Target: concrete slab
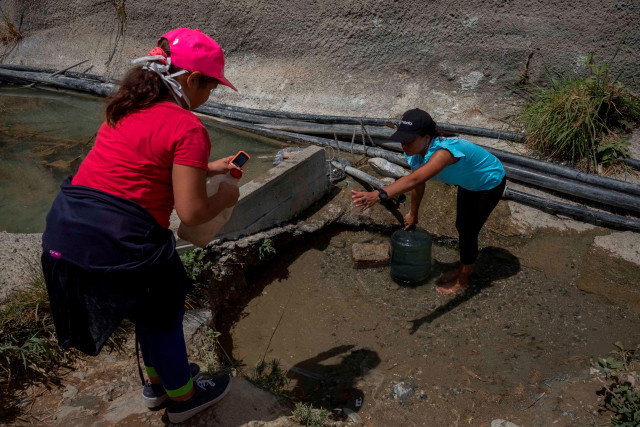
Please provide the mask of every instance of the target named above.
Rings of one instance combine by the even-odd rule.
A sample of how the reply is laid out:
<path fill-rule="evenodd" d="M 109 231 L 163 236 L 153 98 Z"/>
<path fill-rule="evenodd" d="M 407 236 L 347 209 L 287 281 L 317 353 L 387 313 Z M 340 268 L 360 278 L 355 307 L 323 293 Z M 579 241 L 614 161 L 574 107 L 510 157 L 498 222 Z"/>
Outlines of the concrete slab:
<path fill-rule="evenodd" d="M 590 248 L 576 284 L 577 288 L 581 290 L 603 296 L 610 301 L 616 304 L 629 307 L 640 314 L 640 284 L 637 279 L 640 275 L 640 264 L 617 258 L 620 254 L 613 255 L 618 251 L 608 244 L 616 238 L 609 236 L 602 236 L 598 243 L 594 243 Z M 605 242 L 607 249 L 602 247 Z"/>
<path fill-rule="evenodd" d="M 240 189 L 240 198 L 229 221 L 224 225 L 214 240 L 228 240 L 256 233 L 290 220 L 302 212 L 325 195 L 329 188 L 329 181 L 326 174 L 325 152 L 321 147 L 310 146 L 293 157 L 276 166 L 263 175 L 243 185 Z M 171 228 L 175 233 L 179 224 L 175 211 L 172 216 Z M 190 243 L 178 238 L 178 248 L 186 248 L 191 247 Z"/>
<path fill-rule="evenodd" d="M 624 232 L 616 232 L 603 236 L 597 236 L 594 240 L 593 246 L 609 252 L 610 256 L 618 257 L 634 264 L 640 266 L 640 234 L 629 231 Z"/>

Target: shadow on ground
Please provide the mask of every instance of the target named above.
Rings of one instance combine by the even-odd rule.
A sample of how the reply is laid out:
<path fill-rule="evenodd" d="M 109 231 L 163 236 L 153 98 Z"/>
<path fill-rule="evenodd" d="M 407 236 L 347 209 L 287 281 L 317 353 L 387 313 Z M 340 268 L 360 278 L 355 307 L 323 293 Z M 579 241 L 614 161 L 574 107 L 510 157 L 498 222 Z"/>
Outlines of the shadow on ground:
<path fill-rule="evenodd" d="M 453 310 L 479 293 L 484 289 L 491 287 L 497 281 L 516 275 L 520 270 L 520 263 L 518 258 L 505 249 L 494 247 L 486 247 L 481 250 L 477 259 L 475 271 L 471 277 L 469 289 L 464 293 L 457 295 L 425 316 L 411 321 L 412 327 L 409 334 L 414 334 L 422 325 L 430 323 L 441 316 Z M 440 273 L 438 272 L 450 270 L 457 267 L 458 263 L 448 263 L 446 264 L 438 263 L 434 271 L 435 275 Z"/>

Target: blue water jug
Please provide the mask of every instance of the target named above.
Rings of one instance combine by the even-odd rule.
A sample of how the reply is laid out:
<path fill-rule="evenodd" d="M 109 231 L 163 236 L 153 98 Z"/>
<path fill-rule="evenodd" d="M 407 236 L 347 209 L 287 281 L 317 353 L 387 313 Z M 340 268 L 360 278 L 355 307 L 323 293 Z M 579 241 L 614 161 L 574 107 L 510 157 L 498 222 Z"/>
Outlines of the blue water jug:
<path fill-rule="evenodd" d="M 400 284 L 409 285 L 413 285 L 418 284 L 424 281 L 429 277 L 431 270 L 431 253 L 432 239 L 429 233 L 423 229 L 419 228 L 415 228 L 408 230 L 400 229 L 393 233 L 391 237 L 391 244 L 392 250 L 390 274 L 393 280 Z"/>

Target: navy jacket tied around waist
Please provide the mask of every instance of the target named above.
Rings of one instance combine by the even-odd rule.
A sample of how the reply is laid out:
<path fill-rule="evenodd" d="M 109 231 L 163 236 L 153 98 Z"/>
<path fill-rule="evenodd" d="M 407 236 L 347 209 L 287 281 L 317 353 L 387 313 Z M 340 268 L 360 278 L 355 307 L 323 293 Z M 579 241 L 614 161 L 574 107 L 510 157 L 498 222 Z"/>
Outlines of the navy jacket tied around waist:
<path fill-rule="evenodd" d="M 87 187 L 71 185 L 70 178 L 64 181 L 48 215 L 46 229 L 43 235 L 42 265 L 59 343 L 62 348 L 74 347 L 90 355 L 97 355 L 104 343 L 125 317 L 144 327 L 161 330 L 171 330 L 184 305 L 184 294 L 191 283 L 175 250 L 175 240 L 171 231 L 160 226 L 151 214 L 135 202 Z"/>

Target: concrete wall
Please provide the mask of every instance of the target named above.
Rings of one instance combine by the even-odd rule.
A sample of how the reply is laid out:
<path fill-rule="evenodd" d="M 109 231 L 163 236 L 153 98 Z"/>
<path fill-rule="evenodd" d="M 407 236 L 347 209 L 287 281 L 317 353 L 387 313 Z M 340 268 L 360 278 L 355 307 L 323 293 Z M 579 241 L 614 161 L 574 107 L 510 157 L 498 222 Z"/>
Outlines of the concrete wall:
<path fill-rule="evenodd" d="M 638 79 L 640 51 L 640 1 L 636 0 L 539 0 L 525 1 L 503 0 L 364 1 L 360 0 L 317 1 L 297 0 L 286 1 L 224 0 L 204 2 L 192 0 L 111 0 L 98 2 L 90 0 L 1 0 L 0 5 L 13 22 L 21 22 L 22 42 L 0 46 L 1 61 L 61 68 L 87 58 L 96 73 L 118 76 L 129 67 L 129 60 L 147 53 L 159 35 L 177 26 L 198 27 L 215 38 L 227 52 L 227 76 L 241 90 L 238 94 L 223 88 L 214 94 L 217 101 L 240 105 L 303 112 L 373 116 L 397 116 L 409 107 L 420 106 L 432 112 L 436 119 L 501 127 L 501 121 L 519 101 L 505 89 L 524 71 L 529 58 L 529 74 L 535 79 L 543 76 L 545 68 L 561 72 L 575 71 L 590 52 L 595 52 L 599 61 L 608 60 L 621 42 L 615 67 L 630 84 L 634 73 Z"/>
<path fill-rule="evenodd" d="M 290 220 L 308 208 L 326 194 L 329 187 L 324 151 L 321 147 L 310 146 L 293 157 L 272 168 L 261 176 L 243 185 L 240 189 L 240 198 L 233 211 L 231 218 L 222 228 L 215 239 L 233 239 L 262 231 Z M 172 230 L 177 230 L 178 221 L 174 211 L 172 222 Z M 190 243 L 178 239 L 177 247 L 181 249 Z"/>

